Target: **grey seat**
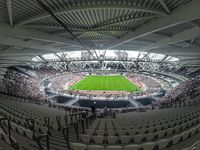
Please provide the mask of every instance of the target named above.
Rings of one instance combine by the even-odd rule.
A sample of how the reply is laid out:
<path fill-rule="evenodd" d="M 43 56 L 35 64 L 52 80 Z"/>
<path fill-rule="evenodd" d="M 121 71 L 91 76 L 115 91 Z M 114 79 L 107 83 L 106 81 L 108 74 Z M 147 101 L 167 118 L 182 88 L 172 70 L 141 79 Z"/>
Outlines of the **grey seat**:
<path fill-rule="evenodd" d="M 105 131 L 103 130 L 96 130 L 96 134 L 99 135 L 103 136 L 105 133 Z"/>
<path fill-rule="evenodd" d="M 157 142 L 157 143 L 159 147 L 159 149 L 162 149 L 167 147 L 169 143 L 169 139 L 163 139 L 158 141 Z"/>
<path fill-rule="evenodd" d="M 95 144 L 103 144 L 104 140 L 104 136 L 93 136 L 93 137 Z"/>
<path fill-rule="evenodd" d="M 198 128 L 194 127 L 189 130 L 192 137 L 195 133 L 196 133 L 197 129 Z"/>
<path fill-rule="evenodd" d="M 124 146 L 124 150 L 139 150 L 140 148 L 140 146 L 135 144 L 132 144 Z"/>
<path fill-rule="evenodd" d="M 100 145 L 88 145 L 88 150 L 104 150 L 104 146 Z"/>
<path fill-rule="evenodd" d="M 150 143 L 145 143 L 140 146 L 144 149 L 142 150 L 153 150 L 155 148 L 156 144 L 155 142 L 148 142 Z"/>
<path fill-rule="evenodd" d="M 118 136 L 126 135 L 127 133 L 127 131 L 125 130 L 119 130 L 116 132 L 120 135 Z"/>
<path fill-rule="evenodd" d="M 112 146 L 108 146 L 107 145 L 106 150 L 123 150 L 123 147 L 118 145 L 110 145 Z"/>
<path fill-rule="evenodd" d="M 86 134 L 80 134 L 80 138 L 83 143 L 86 144 L 90 143 L 91 137 L 90 135 Z"/>
<path fill-rule="evenodd" d="M 112 130 L 107 130 L 107 135 L 110 136 L 115 136 L 116 135 L 116 131 Z"/>
<path fill-rule="evenodd" d="M 161 130 L 161 131 L 156 132 L 159 139 L 164 137 L 166 133 L 166 131 L 165 130 Z M 168 130 L 167 129 L 167 131 L 168 131 Z M 170 130 L 169 129 L 169 131 L 170 131 Z"/>
<path fill-rule="evenodd" d="M 108 144 L 114 144 L 112 145 L 116 144 L 119 138 L 120 137 L 114 136 L 108 136 L 107 139 Z"/>
<path fill-rule="evenodd" d="M 86 133 L 90 135 L 93 135 L 94 133 L 94 129 L 86 129 Z"/>
<path fill-rule="evenodd" d="M 139 135 L 135 135 L 133 136 L 134 142 L 134 143 L 138 143 L 142 142 L 145 136 L 146 135 L 140 134 Z"/>
<path fill-rule="evenodd" d="M 85 144 L 79 143 L 71 143 L 70 146 L 72 149 L 73 150 L 86 150 L 87 146 Z"/>
<path fill-rule="evenodd" d="M 173 134 L 173 130 L 175 129 L 172 128 L 170 128 L 166 130 L 167 136 L 172 135 Z"/>
<path fill-rule="evenodd" d="M 176 135 L 171 138 L 171 139 L 174 145 L 175 144 L 176 144 L 180 142 L 181 136 L 182 135 Z"/>
<path fill-rule="evenodd" d="M 130 136 L 124 135 L 126 136 L 120 136 L 120 140 L 122 145 L 128 144 L 130 141 Z"/>
<path fill-rule="evenodd" d="M 187 139 L 189 137 L 190 133 L 190 131 L 186 131 L 181 134 L 183 140 Z"/>
<path fill-rule="evenodd" d="M 33 139 L 33 131 L 32 131 L 28 129 L 26 129 L 25 132 L 25 134 L 28 138 Z"/>
<path fill-rule="evenodd" d="M 152 141 L 154 139 L 155 135 L 155 133 L 148 133 L 150 134 L 146 134 L 146 140 L 148 141 Z"/>

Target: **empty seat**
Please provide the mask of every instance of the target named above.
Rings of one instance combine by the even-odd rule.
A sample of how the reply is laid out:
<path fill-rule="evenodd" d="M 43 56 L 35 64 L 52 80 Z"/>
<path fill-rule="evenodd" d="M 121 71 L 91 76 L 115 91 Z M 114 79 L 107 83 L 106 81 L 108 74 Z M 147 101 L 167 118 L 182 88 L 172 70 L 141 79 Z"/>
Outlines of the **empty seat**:
<path fill-rule="evenodd" d="M 143 128 L 139 130 L 139 134 L 145 134 L 148 130 L 145 128 Z"/>
<path fill-rule="evenodd" d="M 86 133 L 90 135 L 93 135 L 94 133 L 94 129 L 86 129 Z"/>
<path fill-rule="evenodd" d="M 24 133 L 25 129 L 23 127 L 19 126 L 17 126 L 18 133 L 19 133 L 23 135 L 24 135 Z"/>
<path fill-rule="evenodd" d="M 142 142 L 145 136 L 141 134 L 139 135 L 137 135 L 133 136 L 134 140 L 134 143 L 138 143 Z"/>
<path fill-rule="evenodd" d="M 105 134 L 104 130 L 96 130 L 96 134 L 99 135 L 100 135 L 104 136 Z"/>
<path fill-rule="evenodd" d="M 160 131 L 162 128 L 163 127 L 159 125 L 155 127 L 156 129 L 156 131 Z"/>
<path fill-rule="evenodd" d="M 111 145 L 113 146 L 108 146 L 107 145 L 106 150 L 123 150 L 123 147 L 118 145 L 119 146 L 115 145 Z"/>
<path fill-rule="evenodd" d="M 186 131 L 181 134 L 182 136 L 183 141 L 184 140 L 188 138 L 190 134 L 190 131 Z"/>
<path fill-rule="evenodd" d="M 71 143 L 70 146 L 72 149 L 73 150 L 84 150 L 88 147 L 84 144 L 80 143 Z"/>
<path fill-rule="evenodd" d="M 196 133 L 197 129 L 194 127 L 189 130 L 190 132 L 191 137 L 192 136 Z"/>
<path fill-rule="evenodd" d="M 169 143 L 169 139 L 164 139 L 157 141 L 157 142 L 159 149 L 162 149 L 167 147 Z"/>
<path fill-rule="evenodd" d="M 148 142 L 150 143 L 145 143 L 140 146 L 144 149 L 142 150 L 154 150 L 154 149 L 156 145 L 156 143 L 154 142 Z"/>
<path fill-rule="evenodd" d="M 165 136 L 166 132 L 165 130 L 161 130 L 161 131 L 156 132 L 157 133 L 158 139 L 163 138 Z M 169 130 L 169 131 L 171 131 Z M 170 132 L 170 133 L 172 133 Z"/>
<path fill-rule="evenodd" d="M 153 140 L 155 136 L 155 133 L 150 133 L 146 135 L 146 140 L 149 141 Z"/>
<path fill-rule="evenodd" d="M 172 128 L 170 128 L 166 130 L 167 136 L 172 135 L 173 134 L 173 130 L 175 129 Z"/>
<path fill-rule="evenodd" d="M 135 144 L 132 144 L 124 146 L 124 150 L 139 150 L 140 148 L 140 146 Z"/>
<path fill-rule="evenodd" d="M 152 127 L 148 129 L 149 133 L 151 133 L 155 131 L 155 127 Z"/>
<path fill-rule="evenodd" d="M 127 131 L 125 130 L 118 130 L 117 132 L 119 136 L 121 136 L 126 135 Z"/>
<path fill-rule="evenodd" d="M 104 142 L 104 136 L 93 136 L 93 137 L 95 144 L 103 144 Z"/>
<path fill-rule="evenodd" d="M 112 130 L 107 130 L 107 135 L 110 136 L 115 136 L 116 135 L 116 131 Z"/>
<path fill-rule="evenodd" d="M 122 144 L 125 145 L 123 144 L 128 144 L 130 141 L 130 136 L 124 135 L 126 136 L 120 136 L 121 145 Z"/>
<path fill-rule="evenodd" d="M 80 137 L 81 141 L 86 144 L 90 143 L 91 137 L 90 135 L 85 134 L 81 134 Z"/>
<path fill-rule="evenodd" d="M 183 123 L 182 125 L 181 123 L 182 130 L 185 130 L 187 127 L 187 123 Z"/>
<path fill-rule="evenodd" d="M 171 139 L 173 143 L 174 144 L 175 144 L 179 143 L 181 139 L 181 135 L 176 135 L 171 138 Z"/>
<path fill-rule="evenodd" d="M 88 150 L 104 150 L 104 146 L 100 145 L 88 145 Z"/>
<path fill-rule="evenodd" d="M 29 137 L 27 138 L 33 139 L 33 131 L 32 131 L 28 129 L 26 129 L 25 132 L 26 137 Z"/>
<path fill-rule="evenodd" d="M 108 136 L 107 139 L 108 144 L 114 144 L 112 145 L 116 144 L 119 138 L 120 137 L 114 136 Z"/>
<path fill-rule="evenodd" d="M 175 127 L 174 128 L 175 133 L 177 133 L 181 130 L 181 126 L 180 125 Z"/>

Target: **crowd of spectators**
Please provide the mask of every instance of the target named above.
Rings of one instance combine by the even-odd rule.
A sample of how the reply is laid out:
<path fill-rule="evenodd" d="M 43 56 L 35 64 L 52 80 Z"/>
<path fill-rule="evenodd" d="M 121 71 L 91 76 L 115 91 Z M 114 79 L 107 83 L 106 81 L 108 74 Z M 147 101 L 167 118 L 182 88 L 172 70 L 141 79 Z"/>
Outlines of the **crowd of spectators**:
<path fill-rule="evenodd" d="M 49 78 L 52 86 L 51 88 L 55 90 L 55 91 L 59 91 L 66 90 L 66 86 L 70 87 L 69 86 L 74 83 L 78 81 L 85 76 L 85 73 L 72 73 L 57 75 L 57 74 L 62 72 L 60 72 L 52 68 L 43 68 L 34 70 L 36 76 L 32 77 L 22 73 L 12 70 L 7 71 L 4 79 L 0 81 L 0 90 L 11 95 L 20 97 L 34 101 L 39 101 L 46 102 L 48 98 L 45 93 L 41 91 L 39 85 L 43 79 L 48 77 L 53 76 L 53 78 Z M 157 101 L 151 106 L 170 106 L 176 103 L 181 103 L 188 99 L 195 97 L 200 95 L 200 76 L 197 76 L 184 82 L 173 89 L 164 96 Z M 154 78 L 143 75 L 133 74 L 127 74 L 127 77 L 131 80 L 141 88 L 145 86 L 146 88 L 145 94 L 152 94 L 157 92 L 161 89 L 161 85 Z M 90 99 L 94 99 L 95 95 L 81 93 L 78 91 L 69 90 L 68 93 L 74 95 L 82 96 L 86 96 Z M 106 94 L 102 96 L 104 96 L 108 98 L 112 98 L 117 99 L 128 95 L 123 94 L 115 95 L 110 94 L 106 95 Z"/>
<path fill-rule="evenodd" d="M 49 78 L 49 80 L 51 84 L 51 88 L 55 91 L 63 91 L 65 90 L 74 83 L 78 81 L 82 78 L 83 78 L 84 74 L 82 73 L 69 73 L 67 74 L 63 74 Z"/>
<path fill-rule="evenodd" d="M 156 104 L 162 107 L 166 107 L 171 106 L 175 103 L 181 103 L 185 101 L 186 100 L 191 99 L 199 95 L 200 95 L 200 76 L 197 76 L 193 78 L 184 82 L 176 87 L 166 94 L 166 96 L 162 97 Z"/>
<path fill-rule="evenodd" d="M 26 98 L 28 98 L 34 100 L 45 100 L 46 98 L 45 94 L 43 94 L 40 90 L 38 86 L 38 80 L 36 78 L 32 78 L 23 74 L 18 73 L 13 71 L 8 71 L 6 75 L 4 81 L 5 79 L 5 85 L 6 83 L 8 93 L 12 95 L 21 97 Z"/>
<path fill-rule="evenodd" d="M 200 74 L 200 69 L 195 67 L 187 67 L 183 66 L 179 68 L 173 68 L 175 67 L 170 68 L 168 67 L 164 67 L 159 69 L 159 72 L 170 73 L 170 74 L 179 75 L 187 78 L 191 78 L 196 76 Z"/>
<path fill-rule="evenodd" d="M 159 82 L 155 79 L 151 77 L 145 75 L 139 74 L 127 74 L 128 78 L 139 87 L 141 87 L 143 89 L 143 93 L 142 94 L 148 95 L 156 93 L 162 89 L 162 88 Z"/>
<path fill-rule="evenodd" d="M 31 100 L 38 101 L 46 101 L 47 99 L 47 95 L 46 97 L 45 93 L 40 90 L 40 86 L 38 86 L 42 79 L 50 75 L 57 73 L 57 72 L 55 69 L 51 68 L 43 68 L 39 69 L 35 69 L 34 72 L 35 76 L 29 76 L 28 73 L 22 73 L 15 70 L 8 70 L 3 80 L 1 80 L 1 92 L 7 93 L 14 96 L 20 97 Z"/>

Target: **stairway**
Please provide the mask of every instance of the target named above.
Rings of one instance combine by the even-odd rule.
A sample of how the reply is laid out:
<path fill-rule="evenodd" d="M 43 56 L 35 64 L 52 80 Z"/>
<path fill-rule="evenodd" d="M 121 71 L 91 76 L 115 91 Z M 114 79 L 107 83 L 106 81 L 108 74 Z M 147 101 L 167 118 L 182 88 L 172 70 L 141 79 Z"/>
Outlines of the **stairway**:
<path fill-rule="evenodd" d="M 128 100 L 131 104 L 137 108 L 144 106 L 135 100 L 133 99 L 132 99 L 128 99 Z"/>
<path fill-rule="evenodd" d="M 73 99 L 65 103 L 65 106 L 69 106 L 70 107 L 71 106 L 79 100 L 80 99 L 76 98 L 74 99 Z"/>

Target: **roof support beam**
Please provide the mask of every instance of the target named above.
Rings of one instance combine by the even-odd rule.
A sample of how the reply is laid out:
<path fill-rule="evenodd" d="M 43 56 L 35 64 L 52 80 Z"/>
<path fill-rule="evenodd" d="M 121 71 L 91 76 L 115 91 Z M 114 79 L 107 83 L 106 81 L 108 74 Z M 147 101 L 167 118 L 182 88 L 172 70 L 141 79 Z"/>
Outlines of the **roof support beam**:
<path fill-rule="evenodd" d="M 163 0 L 159 0 L 159 1 L 167 13 L 170 14 L 171 12 Z"/>
<path fill-rule="evenodd" d="M 9 18 L 10 26 L 13 26 L 13 22 L 12 11 L 12 7 L 11 0 L 7 0 L 7 4 L 8 14 Z"/>
<path fill-rule="evenodd" d="M 142 6 L 131 5 L 126 3 L 127 4 L 121 3 L 122 4 L 114 3 L 110 4 L 106 0 L 104 4 L 96 4 L 86 5 L 86 4 L 82 6 L 83 5 L 78 5 L 73 7 L 63 8 L 65 9 L 55 10 L 51 12 L 55 14 L 56 15 L 62 14 L 64 13 L 68 13 L 76 11 L 79 11 L 87 9 L 103 9 L 107 8 L 112 9 L 119 9 L 121 8 L 129 10 L 134 10 L 139 11 L 148 12 L 160 15 L 167 15 L 166 13 L 157 9 L 150 8 Z M 17 23 L 15 26 L 21 26 L 28 23 L 42 19 L 43 19 L 50 16 L 48 13 L 44 13 L 28 18 L 22 21 Z"/>
<path fill-rule="evenodd" d="M 193 27 L 193 28 L 186 30 L 183 31 L 179 33 L 177 33 L 170 37 L 165 38 L 159 41 L 157 41 L 157 42 L 143 48 L 139 49 L 139 51 L 144 51 L 152 49 L 157 48 L 171 44 L 172 44 L 188 40 L 193 39 L 197 37 L 200 37 L 200 28 L 196 27 Z"/>
<path fill-rule="evenodd" d="M 62 61 L 65 61 L 61 58 L 63 57 L 60 57 L 57 53 L 53 53 Z"/>
<path fill-rule="evenodd" d="M 157 18 L 159 19 L 155 19 L 145 25 L 142 26 L 137 29 L 136 29 L 134 33 L 129 33 L 122 37 L 120 39 L 110 43 L 110 42 L 106 44 L 103 48 L 108 49 L 108 48 L 112 48 L 118 46 L 122 44 L 133 40 L 156 32 L 167 28 L 171 27 L 188 22 L 190 22 L 192 21 L 200 18 L 200 2 L 199 0 L 195 0 L 179 8 L 168 16 Z"/>
<path fill-rule="evenodd" d="M 37 56 L 45 62 L 47 62 L 47 60 L 41 55 Z"/>
<path fill-rule="evenodd" d="M 148 15 L 144 16 L 134 17 L 130 15 L 126 16 L 122 16 L 118 17 L 105 21 L 101 23 L 97 26 L 92 28 L 91 30 L 87 31 L 84 33 L 78 36 L 81 37 L 87 33 L 92 31 L 96 32 L 96 30 L 100 30 L 101 32 L 101 28 L 109 27 L 110 26 L 114 26 L 120 23 L 131 21 L 134 21 L 148 19 L 154 18 L 157 16 L 155 15 Z"/>
<path fill-rule="evenodd" d="M 13 28 L 5 24 L 1 24 L 0 22 L 0 36 L 13 37 L 30 38 L 28 39 L 38 40 L 46 42 L 52 42 L 65 45 L 67 44 L 68 45 L 80 46 L 81 47 L 79 43 L 73 40 L 72 40 L 58 36 L 49 34 L 45 32 L 41 32 L 33 30 L 29 30 L 16 28 Z"/>
<path fill-rule="evenodd" d="M 169 48 L 164 48 L 154 49 L 154 52 L 157 53 L 166 54 L 166 55 L 168 54 L 170 56 L 176 56 L 174 57 L 179 56 L 187 57 L 194 56 L 192 57 L 199 56 L 200 56 L 199 49 L 198 47 L 194 48 L 175 48 L 171 47 Z"/>
<path fill-rule="evenodd" d="M 55 52 L 65 51 L 65 50 L 57 48 L 55 48 L 51 46 L 39 44 L 38 42 L 28 41 L 26 41 L 19 39 L 5 37 L 1 37 L 0 35 L 0 44 L 3 45 L 7 45 L 21 47 L 25 48 L 38 49 L 46 51 L 46 53 L 50 53 Z"/>
<path fill-rule="evenodd" d="M 95 58 L 94 56 L 90 51 L 86 45 L 75 36 L 77 35 L 75 35 L 70 31 L 72 30 L 69 30 L 65 23 L 55 15 L 52 11 L 45 3 L 40 0 L 36 0 L 41 7 L 52 17 L 54 18 L 54 20 L 62 26 L 64 27 L 62 28 L 64 28 L 66 32 L 70 33 L 70 34 L 79 44 L 80 45 L 85 49 L 86 49 L 91 56 Z M 97 58 L 98 60 L 98 57 Z"/>
<path fill-rule="evenodd" d="M 148 51 L 141 60 L 141 61 L 145 59 L 153 50 L 153 49 L 149 51 Z"/>

